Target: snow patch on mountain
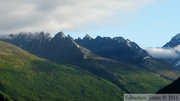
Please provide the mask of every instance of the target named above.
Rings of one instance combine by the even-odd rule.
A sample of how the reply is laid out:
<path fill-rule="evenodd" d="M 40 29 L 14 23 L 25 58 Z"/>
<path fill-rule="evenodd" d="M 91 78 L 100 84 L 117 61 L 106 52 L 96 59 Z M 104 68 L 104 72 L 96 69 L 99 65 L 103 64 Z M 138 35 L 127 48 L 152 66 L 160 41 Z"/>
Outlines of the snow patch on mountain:
<path fill-rule="evenodd" d="M 176 67 L 180 66 L 180 60 L 178 60 L 178 61 L 174 63 L 175 68 Z"/>

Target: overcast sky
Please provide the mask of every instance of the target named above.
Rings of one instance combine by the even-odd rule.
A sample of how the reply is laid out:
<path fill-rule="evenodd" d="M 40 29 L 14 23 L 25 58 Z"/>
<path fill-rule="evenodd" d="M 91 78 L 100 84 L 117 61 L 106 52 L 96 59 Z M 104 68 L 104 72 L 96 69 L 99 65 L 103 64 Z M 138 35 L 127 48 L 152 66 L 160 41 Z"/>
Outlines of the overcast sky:
<path fill-rule="evenodd" d="M 129 39 L 136 42 L 141 46 L 148 47 L 160 47 L 168 41 L 175 35 L 180 32 L 180 14 L 178 14 L 180 9 L 179 4 L 180 4 L 180 0 L 0 0 L 0 34 L 5 34 L 18 33 L 22 31 L 31 32 L 38 32 L 42 31 L 51 33 L 53 35 L 63 30 L 66 35 L 69 34 L 74 38 L 86 36 L 84 35 L 89 33 L 92 37 L 96 37 L 97 35 L 104 36 L 111 36 L 109 37 L 121 36 Z"/>

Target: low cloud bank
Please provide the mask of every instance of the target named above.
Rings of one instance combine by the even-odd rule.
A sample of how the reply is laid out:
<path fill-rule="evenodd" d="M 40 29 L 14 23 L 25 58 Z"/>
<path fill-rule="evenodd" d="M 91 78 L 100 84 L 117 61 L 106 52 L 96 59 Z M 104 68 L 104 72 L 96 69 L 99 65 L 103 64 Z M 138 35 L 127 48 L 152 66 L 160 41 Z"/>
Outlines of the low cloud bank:
<path fill-rule="evenodd" d="M 176 46 L 178 47 L 170 48 L 144 48 L 152 57 L 162 59 L 172 59 L 179 58 L 180 56 L 180 45 Z"/>

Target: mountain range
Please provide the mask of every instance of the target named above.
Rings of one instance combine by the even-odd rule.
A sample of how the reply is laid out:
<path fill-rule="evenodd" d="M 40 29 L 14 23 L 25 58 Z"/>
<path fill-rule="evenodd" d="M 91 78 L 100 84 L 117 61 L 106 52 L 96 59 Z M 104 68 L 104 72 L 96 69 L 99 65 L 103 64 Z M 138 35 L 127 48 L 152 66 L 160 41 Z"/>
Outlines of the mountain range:
<path fill-rule="evenodd" d="M 15 95 L 12 94 L 12 92 L 8 92 L 11 88 L 0 89 L 4 93 L 15 99 L 27 99 L 33 100 L 33 96 L 37 100 L 41 100 L 45 91 L 47 96 L 49 94 L 49 100 L 55 99 L 60 100 L 99 100 L 108 100 L 112 99 L 117 100 L 122 100 L 123 93 L 154 93 L 163 87 L 171 83 L 180 76 L 180 70 L 168 61 L 163 59 L 156 59 L 151 56 L 148 52 L 137 45 L 136 43 L 122 37 L 116 37 L 114 38 L 97 36 L 94 40 L 91 36 L 87 35 L 83 38 L 74 39 L 69 35 L 65 36 L 63 32 L 59 32 L 53 37 L 48 33 L 41 32 L 39 33 L 26 33 L 12 34 L 1 37 L 0 40 L 11 44 L 7 44 L 10 46 L 13 44 L 17 46 L 22 49 L 31 53 L 30 58 L 33 53 L 37 61 L 28 60 L 23 63 L 18 64 L 29 64 L 29 68 L 32 68 L 38 73 L 34 75 L 31 69 L 27 70 L 21 70 L 22 74 L 26 75 L 26 72 L 29 73 L 27 77 L 32 78 L 32 82 L 40 81 L 34 84 L 31 83 L 23 86 L 28 86 L 21 89 L 23 90 L 30 89 L 27 87 L 33 88 L 34 86 L 39 87 L 38 85 L 45 87 L 48 86 L 49 89 L 42 88 L 40 87 L 37 92 L 36 88 L 30 91 L 35 91 L 34 95 L 26 97 L 31 92 L 28 92 L 23 95 L 21 90 Z M 58 93 L 59 89 L 63 89 L 63 86 L 58 86 L 59 87 L 58 91 L 52 91 L 53 88 L 48 85 L 52 85 L 56 88 L 57 83 L 60 85 L 64 85 L 65 88 L 63 90 L 68 93 Z M 105 81 L 104 86 L 110 86 L 103 90 L 108 92 L 101 96 L 99 96 L 100 93 L 104 93 L 101 88 L 104 88 L 101 79 L 104 83 Z M 66 78 L 66 75 L 70 79 L 69 81 L 58 79 L 55 77 Z M 97 97 L 91 98 L 98 92 Z M 94 83 L 87 80 L 93 79 Z M 88 95 L 83 95 L 86 90 Z M 79 94 L 80 89 L 85 89 L 80 93 Z M 64 75 L 59 75 L 62 71 Z M 17 76 L 12 76 L 14 80 Z M 92 84 L 88 90 L 89 84 Z M 10 64 L 12 61 L 7 60 Z M 19 98 L 15 97 L 15 96 L 21 96 Z M 67 85 L 62 83 L 67 82 Z M 115 92 L 111 89 L 116 89 Z M 97 90 L 99 86 L 100 91 Z M 43 78 L 40 74 L 44 75 Z M 6 86 L 5 83 L 2 87 Z M 18 54 L 24 54 L 23 52 Z M 105 94 L 111 94 L 109 96 Z M 59 99 L 58 96 L 62 96 Z M 81 82 L 78 83 L 79 79 Z M 41 89 L 46 89 L 42 91 Z M 102 97 L 104 95 L 107 97 Z M 7 54 L 11 54 L 5 52 Z M 69 97 L 68 95 L 72 95 Z M 70 70 L 63 70 L 68 69 Z M 74 95 L 72 94 L 77 93 Z"/>
<path fill-rule="evenodd" d="M 87 35 L 82 39 L 76 39 L 75 42 L 81 46 L 82 46 L 86 48 L 92 52 L 100 56 L 111 59 L 116 61 L 131 62 L 142 62 L 145 57 L 149 57 L 150 59 L 150 56 L 146 51 L 141 48 L 135 43 L 130 41 L 131 40 L 126 39 L 126 40 L 122 37 L 117 37 L 113 38 L 107 37 L 102 37 L 98 36 L 94 39 L 92 38 L 88 35 Z"/>

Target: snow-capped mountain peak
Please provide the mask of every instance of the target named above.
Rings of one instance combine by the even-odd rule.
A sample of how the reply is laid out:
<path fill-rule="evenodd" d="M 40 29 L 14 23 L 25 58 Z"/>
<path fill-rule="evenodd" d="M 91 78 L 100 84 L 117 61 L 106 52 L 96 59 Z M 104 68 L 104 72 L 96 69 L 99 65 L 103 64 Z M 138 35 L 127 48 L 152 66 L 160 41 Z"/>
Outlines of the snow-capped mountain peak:
<path fill-rule="evenodd" d="M 163 47 L 175 47 L 179 45 L 180 45 L 180 33 L 178 34 L 172 38 L 169 42 L 164 45 Z"/>

